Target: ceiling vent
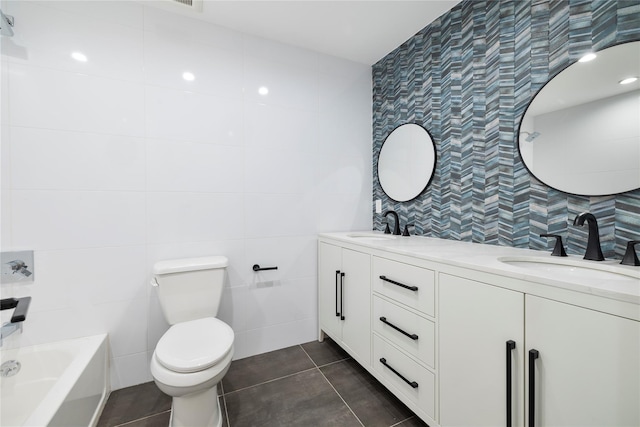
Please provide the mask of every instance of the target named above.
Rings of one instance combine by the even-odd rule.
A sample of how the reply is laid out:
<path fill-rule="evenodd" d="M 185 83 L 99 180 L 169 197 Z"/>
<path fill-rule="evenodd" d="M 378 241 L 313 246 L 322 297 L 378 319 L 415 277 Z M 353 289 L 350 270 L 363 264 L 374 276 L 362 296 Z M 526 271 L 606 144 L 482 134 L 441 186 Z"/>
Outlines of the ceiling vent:
<path fill-rule="evenodd" d="M 170 0 L 171 2 L 180 6 L 186 9 L 190 9 L 194 11 L 201 12 L 202 12 L 203 8 L 203 1 L 205 0 Z"/>

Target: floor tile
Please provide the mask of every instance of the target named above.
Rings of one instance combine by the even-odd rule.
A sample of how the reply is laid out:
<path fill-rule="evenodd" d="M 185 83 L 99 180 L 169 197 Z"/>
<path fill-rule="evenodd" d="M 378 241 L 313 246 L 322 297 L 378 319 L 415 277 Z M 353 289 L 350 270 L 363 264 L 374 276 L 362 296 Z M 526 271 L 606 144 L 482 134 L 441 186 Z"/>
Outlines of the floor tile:
<path fill-rule="evenodd" d="M 255 385 L 278 378 L 300 372 L 304 370 L 316 367 L 301 347 L 296 345 L 296 346 L 274 351 L 243 359 L 233 361 L 229 370 L 223 379 L 224 394 L 237 390 Z"/>
<path fill-rule="evenodd" d="M 400 423 L 393 426 L 394 427 L 429 427 L 426 423 L 416 416 L 414 416 Z"/>
<path fill-rule="evenodd" d="M 346 359 L 350 357 L 345 351 L 330 338 L 326 337 L 323 342 L 313 341 L 308 343 L 302 344 L 302 347 L 317 366 L 322 366 L 334 362 Z"/>
<path fill-rule="evenodd" d="M 128 423 L 124 427 L 166 427 L 169 425 L 170 417 L 170 411 L 166 411 L 159 414 L 147 417 Z"/>
<path fill-rule="evenodd" d="M 351 359 L 325 366 L 320 369 L 325 376 L 355 414 L 366 427 L 388 427 L 415 415 L 408 408 L 393 395 L 354 360 Z"/>
<path fill-rule="evenodd" d="M 230 425 L 238 427 L 291 427 L 310 426 L 319 427 L 326 426 L 355 427 L 361 425 L 317 369 L 312 369 L 284 378 L 234 392 L 225 395 Z"/>
<path fill-rule="evenodd" d="M 154 382 L 150 382 L 114 391 L 110 395 L 97 426 L 102 427 L 115 426 L 126 422 L 135 420 L 167 411 L 171 408 L 171 398 L 159 390 Z"/>

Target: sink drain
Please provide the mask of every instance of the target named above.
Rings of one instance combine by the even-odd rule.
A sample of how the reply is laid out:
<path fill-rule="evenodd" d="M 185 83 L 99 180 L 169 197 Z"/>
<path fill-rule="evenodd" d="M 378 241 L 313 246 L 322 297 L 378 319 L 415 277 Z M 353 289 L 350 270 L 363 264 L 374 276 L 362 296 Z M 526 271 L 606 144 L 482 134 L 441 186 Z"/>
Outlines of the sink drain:
<path fill-rule="evenodd" d="M 0 365 L 0 377 L 10 377 L 16 375 L 20 371 L 21 365 L 19 361 L 15 360 L 10 360 L 5 362 Z"/>

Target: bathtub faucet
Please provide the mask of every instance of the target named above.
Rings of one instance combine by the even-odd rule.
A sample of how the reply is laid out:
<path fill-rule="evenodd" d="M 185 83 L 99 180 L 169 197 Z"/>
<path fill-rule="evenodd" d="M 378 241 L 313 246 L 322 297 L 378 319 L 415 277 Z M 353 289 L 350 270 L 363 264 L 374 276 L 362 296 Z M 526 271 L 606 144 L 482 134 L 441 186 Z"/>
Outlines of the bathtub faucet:
<path fill-rule="evenodd" d="M 15 332 L 22 332 L 22 327 L 23 323 L 26 319 L 26 315 L 31 301 L 31 297 L 24 297 L 22 298 L 8 298 L 0 300 L 0 310 L 15 309 L 10 321 L 3 324 L 0 331 L 0 347 L 4 339 Z"/>

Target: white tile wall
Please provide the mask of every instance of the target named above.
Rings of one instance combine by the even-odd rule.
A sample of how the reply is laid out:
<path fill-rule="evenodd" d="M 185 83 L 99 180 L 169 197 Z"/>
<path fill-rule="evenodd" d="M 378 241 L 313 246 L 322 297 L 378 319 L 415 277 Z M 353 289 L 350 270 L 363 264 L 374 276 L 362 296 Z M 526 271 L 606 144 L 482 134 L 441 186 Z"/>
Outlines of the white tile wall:
<path fill-rule="evenodd" d="M 35 249 L 36 281 L 30 285 L 2 285 L 2 297 L 32 295 L 33 301 L 23 334 L 10 337 L 5 345 L 26 345 L 107 332 L 111 341 L 111 380 L 115 389 L 151 380 L 148 363 L 157 342 L 167 328 L 154 291 L 149 285 L 151 267 L 157 260 L 217 254 L 229 256 L 228 277 L 219 316 L 236 330 L 236 359 L 317 338 L 316 233 L 323 231 L 371 228 L 371 67 L 224 29 L 136 2 L 42 1 L 2 1 L 3 12 L 16 16 L 15 37 L 2 39 L 1 89 L 1 250 Z M 252 264 L 277 265 L 279 270 L 254 274 Z M 82 52 L 89 60 L 80 63 L 71 58 L 71 52 Z M 185 70 L 196 76 L 192 82 L 181 78 Z M 262 85 L 270 90 L 266 96 L 257 92 Z"/>

